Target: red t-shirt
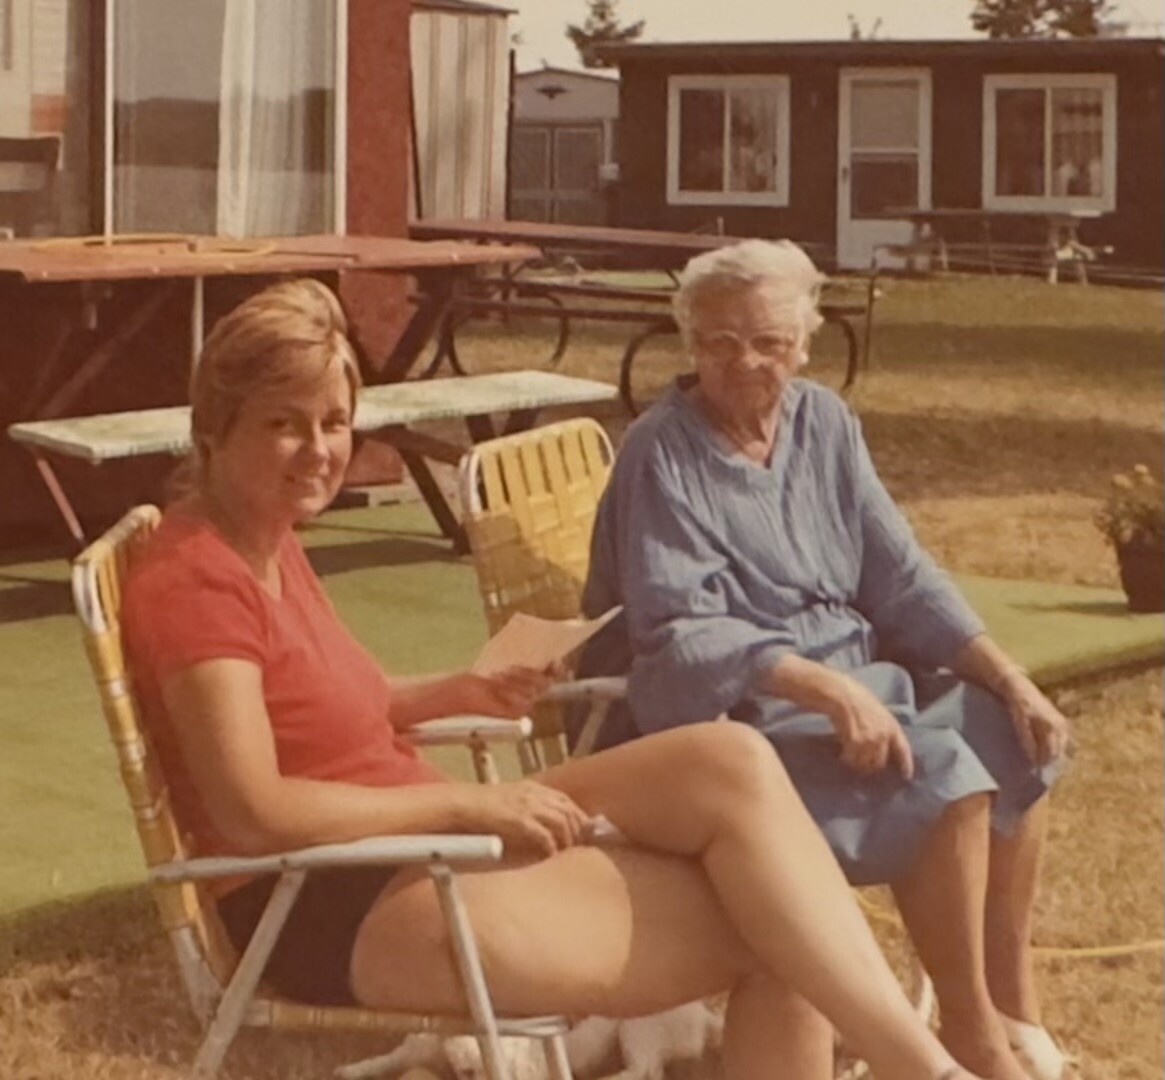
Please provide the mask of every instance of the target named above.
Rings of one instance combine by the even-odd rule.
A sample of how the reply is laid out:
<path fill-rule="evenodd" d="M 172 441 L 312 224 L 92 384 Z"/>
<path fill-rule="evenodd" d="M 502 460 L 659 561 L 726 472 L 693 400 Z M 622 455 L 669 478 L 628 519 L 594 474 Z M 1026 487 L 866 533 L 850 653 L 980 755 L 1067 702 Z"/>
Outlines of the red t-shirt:
<path fill-rule="evenodd" d="M 397 735 L 389 721 L 389 689 L 380 665 L 349 633 L 338 618 L 295 537 L 288 535 L 277 554 L 283 595 L 276 600 L 260 584 L 244 560 L 207 521 L 173 509 L 167 512 L 127 580 L 122 611 L 125 641 L 146 727 L 170 784 L 175 814 L 200 855 L 235 854 L 231 840 L 217 832 L 184 768 L 177 740 L 161 696 L 161 683 L 176 672 L 205 660 L 236 657 L 260 666 L 266 706 L 274 736 L 279 768 L 282 775 L 340 781 L 370 786 L 392 786 L 445 779 Z"/>

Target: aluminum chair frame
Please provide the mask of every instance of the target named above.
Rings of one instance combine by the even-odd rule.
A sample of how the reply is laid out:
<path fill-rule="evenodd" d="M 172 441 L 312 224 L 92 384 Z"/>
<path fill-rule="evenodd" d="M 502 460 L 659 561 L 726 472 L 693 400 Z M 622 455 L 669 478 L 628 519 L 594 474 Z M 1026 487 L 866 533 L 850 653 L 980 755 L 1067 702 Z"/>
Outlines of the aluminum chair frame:
<path fill-rule="evenodd" d="M 378 1030 L 393 1035 L 424 1031 L 444 1035 L 466 1034 L 477 1037 L 488 1080 L 510 1080 L 499 1043 L 500 1035 L 532 1037 L 542 1043 L 551 1080 L 572 1080 L 562 1038 L 567 1026 L 563 1017 L 498 1018 L 491 1000 L 473 934 L 456 885 L 456 868 L 500 859 L 504 850 L 500 837 L 483 835 L 403 835 L 332 844 L 252 858 L 192 858 L 172 812 L 166 782 L 141 726 L 120 638 L 121 579 L 143 540 L 152 532 L 161 515 L 154 506 L 138 506 L 78 556 L 73 565 L 72 586 L 86 650 L 135 821 L 153 897 L 175 952 L 184 988 L 205 1033 L 192 1069 L 197 1076 L 215 1076 L 236 1033 L 245 1026 L 298 1030 Z M 261 974 L 308 873 L 318 868 L 375 864 L 389 866 L 425 865 L 436 886 L 470 1013 L 469 1017 L 448 1017 L 348 1008 L 310 1007 L 263 992 Z M 253 937 L 237 963 L 199 886 L 222 876 L 277 872 L 281 875 Z M 468 739 L 478 765 L 493 737 L 511 742 L 529 735 L 530 725 L 471 717 L 437 722 L 419 741 L 443 743 Z M 378 1074 L 379 1057 L 337 1070 L 347 1080 Z"/>

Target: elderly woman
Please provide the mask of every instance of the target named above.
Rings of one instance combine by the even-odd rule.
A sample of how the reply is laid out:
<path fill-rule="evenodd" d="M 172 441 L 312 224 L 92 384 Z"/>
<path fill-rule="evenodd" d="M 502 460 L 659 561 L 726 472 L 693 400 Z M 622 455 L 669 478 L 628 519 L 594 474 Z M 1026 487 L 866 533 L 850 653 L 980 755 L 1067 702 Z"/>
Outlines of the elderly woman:
<path fill-rule="evenodd" d="M 629 673 L 628 706 L 608 718 L 603 744 L 727 715 L 766 735 L 852 883 L 888 882 L 941 1001 L 942 1039 L 963 1064 L 998 1080 L 1017 1080 L 1025 1074 L 1009 1043 L 1015 1044 L 1039 1080 L 1058 1078 L 1064 1059 L 1041 1025 L 1031 965 L 1030 929 L 1045 817 L 1045 793 L 1066 746 L 1067 722 L 1018 666 L 985 634 L 982 622 L 919 545 L 876 475 L 856 417 L 832 391 L 795 377 L 808 358 L 821 276 L 795 244 L 751 241 L 693 258 L 681 279 L 674 310 L 697 377 L 685 377 L 628 431 L 598 514 L 584 605 L 593 614 L 622 603 L 626 618 L 593 643 L 584 660 L 585 673 Z"/>
<path fill-rule="evenodd" d="M 210 334 L 192 384 L 194 472 L 191 492 L 169 508 L 126 585 L 125 633 L 148 727 L 170 780 L 175 812 L 201 854 L 253 854 L 375 835 L 451 831 L 499 834 L 505 840 L 505 865 L 463 877 L 462 891 L 495 1003 L 507 1013 L 643 1014 L 722 989 L 730 993 L 723 1055 L 733 1080 L 767 1080 L 780 1062 L 791 1079 L 816 1080 L 828 1075 L 828 1039 L 816 1009 L 837 1023 L 883 1077 L 903 1080 L 966 1080 L 969 1076 L 910 1010 L 817 830 L 763 739 L 742 725 L 708 724 L 660 734 L 520 781 L 487 786 L 448 780 L 409 749 L 406 731 L 420 720 L 462 711 L 518 716 L 547 684 L 546 674 L 518 669 L 488 679 L 465 672 L 410 681 L 388 677 L 340 624 L 292 531 L 333 500 L 349 462 L 358 372 L 340 304 L 322 284 L 303 280 L 274 286 L 236 308 Z M 313 874 L 295 906 L 265 975 L 283 994 L 314 1002 L 452 1014 L 465 1008 L 435 890 L 423 871 L 363 869 Z M 269 876 L 226 883 L 216 900 L 225 927 L 240 949 L 249 939 L 274 884 Z M 616 825 L 627 842 L 606 848 L 584 842 L 598 814 Z M 678 799 L 662 812 L 647 780 L 665 774 Z"/>

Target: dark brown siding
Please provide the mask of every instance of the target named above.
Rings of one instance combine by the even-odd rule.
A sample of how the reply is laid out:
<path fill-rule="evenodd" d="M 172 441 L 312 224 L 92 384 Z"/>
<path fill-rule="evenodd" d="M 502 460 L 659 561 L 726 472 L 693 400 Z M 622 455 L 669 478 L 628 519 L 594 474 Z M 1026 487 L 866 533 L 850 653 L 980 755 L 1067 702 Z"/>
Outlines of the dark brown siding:
<path fill-rule="evenodd" d="M 1165 115 L 1162 110 L 1162 66 L 1160 60 L 1142 56 L 1119 64 L 1082 57 L 1055 57 L 1049 62 L 1030 56 L 1005 62 L 996 60 L 987 66 L 965 56 L 947 61 L 933 69 L 933 201 L 935 206 L 974 207 L 981 206 L 982 166 L 983 79 L 986 75 L 1027 73 L 1117 74 L 1117 187 L 1115 212 L 1081 224 L 1081 238 L 1087 243 L 1111 246 L 1114 252 L 1104 260 L 1114 265 L 1159 268 L 1165 263 L 1165 174 Z M 1035 239 L 1036 225 L 1012 226 L 1015 238 Z"/>
<path fill-rule="evenodd" d="M 1092 231 L 1084 230 L 1085 238 L 1115 245 L 1114 261 L 1160 268 L 1165 262 L 1165 110 L 1162 103 L 1163 79 L 1162 64 L 1144 65 L 1120 73 L 1118 89 L 1118 110 L 1117 213 L 1097 223 Z"/>
<path fill-rule="evenodd" d="M 668 206 L 666 201 L 667 109 L 667 79 L 672 74 L 720 72 L 720 67 L 638 65 L 623 71 L 621 88 L 620 225 L 685 230 L 707 225 L 714 218 L 721 217 L 728 234 L 793 238 L 833 246 L 836 226 L 835 180 L 837 165 L 837 70 L 802 62 L 775 69 L 754 64 L 730 69 L 733 74 L 773 73 L 790 76 L 790 194 L 788 207 Z"/>
<path fill-rule="evenodd" d="M 721 217 L 729 234 L 792 238 L 836 248 L 836 205 L 838 74 L 843 65 L 930 67 L 933 87 L 933 205 L 976 208 L 982 205 L 982 108 L 984 75 L 999 73 L 1090 72 L 1118 74 L 1117 211 L 1081 225 L 1084 241 L 1114 247 L 1109 263 L 1160 268 L 1165 262 L 1165 116 L 1162 103 L 1162 63 L 1160 54 L 1147 47 L 1123 56 L 1093 55 L 1085 50 L 1015 49 L 1013 55 L 976 56 L 972 49 L 928 51 L 925 45 L 906 45 L 846 58 L 840 44 L 831 55 L 781 57 L 778 47 L 733 59 L 709 45 L 706 60 L 685 56 L 665 60 L 642 56 L 625 59 L 622 67 L 619 223 L 626 226 L 691 229 Z M 788 208 L 669 206 L 666 201 L 667 78 L 685 73 L 778 73 L 790 77 L 790 200 Z M 1037 239 L 1038 223 L 1018 224 L 999 238 Z"/>

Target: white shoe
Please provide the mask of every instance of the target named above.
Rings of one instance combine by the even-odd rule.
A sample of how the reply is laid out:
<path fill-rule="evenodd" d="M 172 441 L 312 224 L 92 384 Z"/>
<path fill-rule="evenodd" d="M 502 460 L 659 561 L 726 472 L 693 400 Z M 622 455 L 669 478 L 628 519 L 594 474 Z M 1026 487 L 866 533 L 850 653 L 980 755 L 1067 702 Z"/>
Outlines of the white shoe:
<path fill-rule="evenodd" d="M 1058 1046 L 1044 1027 L 1015 1019 L 1000 1012 L 1000 1016 L 1010 1045 L 1033 1075 L 1034 1080 L 1061 1080 L 1069 1059 Z"/>

